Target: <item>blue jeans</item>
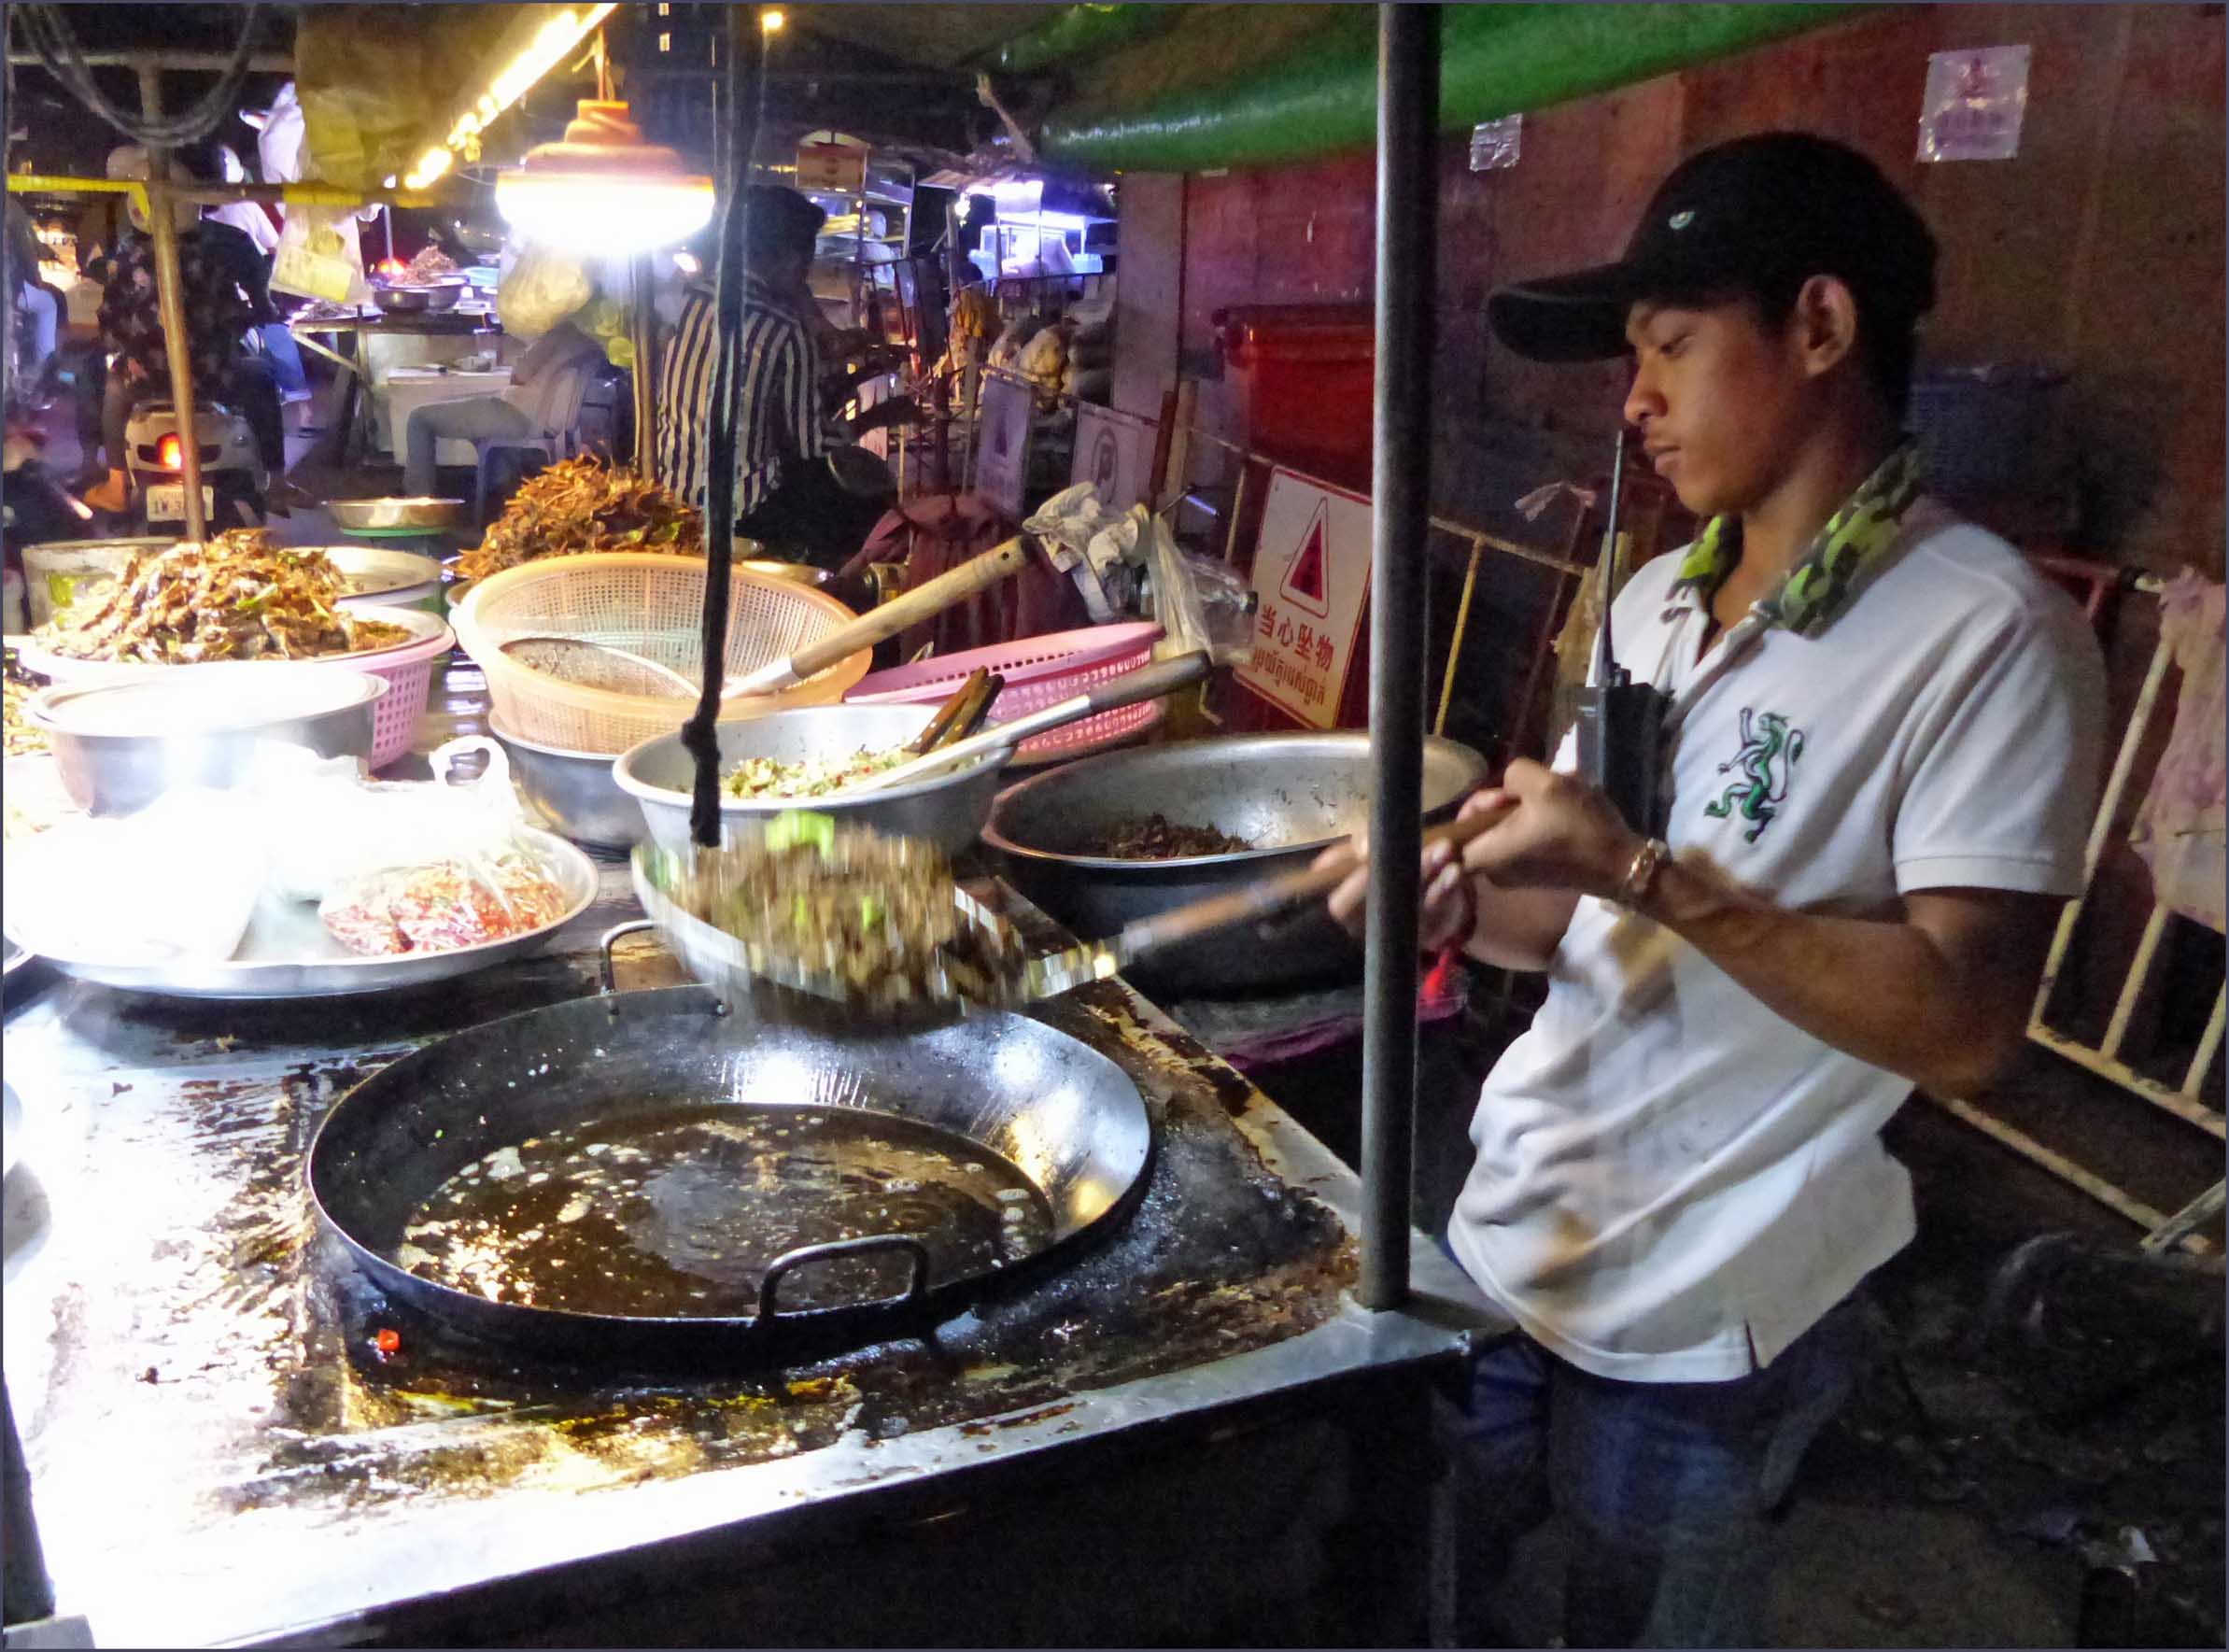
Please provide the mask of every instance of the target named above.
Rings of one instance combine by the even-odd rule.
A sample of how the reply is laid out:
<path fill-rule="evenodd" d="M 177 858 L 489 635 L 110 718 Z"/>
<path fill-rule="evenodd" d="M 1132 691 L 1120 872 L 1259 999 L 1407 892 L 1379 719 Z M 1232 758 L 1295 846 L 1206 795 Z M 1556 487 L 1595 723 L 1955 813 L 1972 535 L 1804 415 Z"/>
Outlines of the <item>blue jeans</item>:
<path fill-rule="evenodd" d="M 1731 1381 L 1661 1384 L 1612 1380 L 1579 1370 L 1521 1335 L 1486 1350 L 1474 1364 L 1462 1418 L 1455 1424 L 1460 1529 L 1469 1588 L 1489 1609 L 1517 1538 L 1554 1511 L 1569 1525 L 1573 1556 L 1564 1591 L 1565 1640 L 1570 1646 L 1761 1646 L 1770 1645 L 1769 1583 L 1779 1525 L 1805 1450 L 1856 1388 L 1873 1347 L 1869 1307 L 1861 1295 L 1843 1302 L 1763 1369 Z"/>
<path fill-rule="evenodd" d="M 444 438 L 470 441 L 526 437 L 536 432 L 527 414 L 497 397 L 480 397 L 425 404 L 410 412 L 402 436 L 406 493 L 419 498 L 435 493 L 437 443 Z"/>
<path fill-rule="evenodd" d="M 311 388 L 298 343 L 285 322 L 274 321 L 257 329 L 275 380 L 282 394 L 292 396 L 306 394 Z"/>

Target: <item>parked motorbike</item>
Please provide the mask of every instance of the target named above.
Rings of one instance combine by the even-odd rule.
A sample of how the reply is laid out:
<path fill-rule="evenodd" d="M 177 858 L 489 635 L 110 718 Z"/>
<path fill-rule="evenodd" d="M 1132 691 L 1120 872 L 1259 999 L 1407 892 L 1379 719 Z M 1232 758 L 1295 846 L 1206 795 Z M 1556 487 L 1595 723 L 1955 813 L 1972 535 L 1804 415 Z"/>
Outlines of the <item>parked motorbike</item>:
<path fill-rule="evenodd" d="M 247 419 L 222 403 L 198 404 L 195 413 L 205 523 L 212 533 L 234 527 L 261 527 L 267 519 L 269 481 Z M 136 529 L 160 533 L 183 524 L 186 518 L 182 442 L 174 407 L 164 402 L 148 402 L 136 408 L 126 424 L 126 466 L 131 496 L 130 515 Z"/>

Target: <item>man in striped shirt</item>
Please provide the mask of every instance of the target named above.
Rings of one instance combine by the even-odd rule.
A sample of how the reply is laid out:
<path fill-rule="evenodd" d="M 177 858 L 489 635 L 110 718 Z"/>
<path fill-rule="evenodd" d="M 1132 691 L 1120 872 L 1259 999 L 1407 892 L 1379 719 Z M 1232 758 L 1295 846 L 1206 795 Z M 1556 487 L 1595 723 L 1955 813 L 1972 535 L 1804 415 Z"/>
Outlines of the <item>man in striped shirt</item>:
<path fill-rule="evenodd" d="M 822 416 L 818 388 L 820 370 L 808 275 L 824 212 L 799 193 L 782 188 L 755 187 L 752 191 L 748 227 L 747 274 L 739 353 L 736 510 L 738 533 L 792 553 L 821 550 L 811 520 L 825 514 L 824 490 L 837 491 L 823 462 L 831 442 Z M 657 480 L 701 508 L 704 501 L 717 326 L 716 299 L 709 281 L 691 286 L 661 363 L 661 413 L 655 461 Z"/>

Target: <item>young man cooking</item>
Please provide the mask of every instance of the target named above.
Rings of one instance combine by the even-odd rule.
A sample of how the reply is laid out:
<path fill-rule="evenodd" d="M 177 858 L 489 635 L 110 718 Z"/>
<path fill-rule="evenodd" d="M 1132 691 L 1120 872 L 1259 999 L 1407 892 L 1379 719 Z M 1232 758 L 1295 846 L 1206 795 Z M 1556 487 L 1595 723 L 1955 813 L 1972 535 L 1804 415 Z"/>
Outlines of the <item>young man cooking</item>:
<path fill-rule="evenodd" d="M 1773 133 L 1701 152 L 1665 181 L 1618 263 L 1501 291 L 1488 304 L 1498 336 L 1536 360 L 1633 360 L 1626 413 L 1653 465 L 1707 526 L 1695 544 L 1641 568 L 1613 609 L 1618 662 L 1672 697 L 1656 816 L 1631 823 L 1577 776 L 1570 741 L 1552 768 L 1521 760 L 1465 812 L 1508 812 L 1460 857 L 1427 853 L 1422 940 L 1550 978 L 1545 1006 L 1487 1078 L 1471 1134 L 1478 1152 L 1447 1235 L 1454 1257 L 1520 1328 L 1474 1369 L 1462 1445 L 1489 1516 L 1470 1536 L 1490 1574 L 1551 1496 L 1577 1544 L 1565 1597 L 1570 1645 L 1762 1645 L 1771 1532 L 1804 1450 L 1855 1386 L 1865 1358 L 1860 1284 L 1913 1236 L 1911 1183 L 1878 1135 L 1915 1084 L 1945 1095 L 1971 1094 L 2013 1058 L 2061 901 L 2077 891 L 2101 746 L 2103 663 L 2080 614 L 2004 544 L 1926 497 L 1920 457 L 1900 431 L 1918 318 L 1932 304 L 1935 244 L 1914 211 L 1865 158 L 1822 138 Z M 1356 923 L 1365 879 L 1358 874 L 1333 899 L 1333 913 Z"/>

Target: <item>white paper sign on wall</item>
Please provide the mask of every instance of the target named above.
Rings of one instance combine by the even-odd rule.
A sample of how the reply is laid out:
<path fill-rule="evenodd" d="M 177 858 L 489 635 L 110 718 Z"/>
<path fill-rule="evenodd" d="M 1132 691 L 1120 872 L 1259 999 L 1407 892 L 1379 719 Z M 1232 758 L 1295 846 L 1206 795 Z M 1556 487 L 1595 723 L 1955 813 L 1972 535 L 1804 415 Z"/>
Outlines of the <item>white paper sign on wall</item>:
<path fill-rule="evenodd" d="M 1093 483 L 1105 508 L 1119 514 L 1147 501 L 1148 478 L 1157 431 L 1152 422 L 1115 409 L 1090 404 L 1079 405 L 1070 484 Z"/>
<path fill-rule="evenodd" d="M 1024 498 L 1028 476 L 1034 393 L 1028 384 L 987 372 L 981 379 L 975 491 L 978 497 L 1006 516 L 1018 521 L 1026 515 Z"/>
<path fill-rule="evenodd" d="M 2030 47 L 2011 46 L 1935 53 L 1930 57 L 1919 129 L 1918 159 L 1924 162 L 1968 160 L 2009 160 L 2018 154 L 2027 92 Z"/>
<path fill-rule="evenodd" d="M 1257 694 L 1309 726 L 1334 728 L 1368 601 L 1372 513 L 1365 498 L 1322 487 L 1280 470 L 1272 473 L 1251 572 L 1259 613 L 1252 658 L 1236 670 L 1235 678 Z"/>

